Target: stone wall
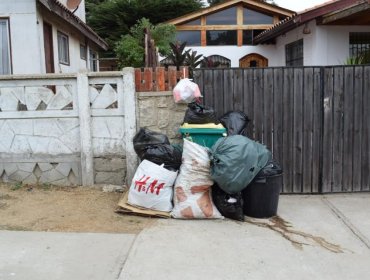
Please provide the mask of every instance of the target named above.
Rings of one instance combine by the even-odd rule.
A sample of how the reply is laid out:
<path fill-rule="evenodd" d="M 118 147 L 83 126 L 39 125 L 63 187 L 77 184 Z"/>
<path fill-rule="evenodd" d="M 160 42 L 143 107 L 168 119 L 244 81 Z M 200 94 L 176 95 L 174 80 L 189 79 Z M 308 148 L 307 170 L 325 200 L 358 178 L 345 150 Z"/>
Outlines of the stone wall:
<path fill-rule="evenodd" d="M 173 99 L 172 92 L 167 91 L 165 92 L 143 92 L 137 93 L 137 108 L 138 116 L 137 125 L 138 129 L 141 127 L 146 127 L 154 131 L 157 131 L 166 134 L 172 143 L 179 143 L 181 140 L 181 135 L 179 132 L 179 128 L 183 122 L 185 112 L 187 108 L 187 104 L 176 104 Z"/>

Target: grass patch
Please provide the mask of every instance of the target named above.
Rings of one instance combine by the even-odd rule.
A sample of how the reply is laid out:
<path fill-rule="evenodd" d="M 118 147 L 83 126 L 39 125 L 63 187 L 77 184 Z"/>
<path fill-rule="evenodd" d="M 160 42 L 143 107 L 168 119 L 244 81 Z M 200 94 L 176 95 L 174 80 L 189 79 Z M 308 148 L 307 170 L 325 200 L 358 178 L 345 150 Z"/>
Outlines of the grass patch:
<path fill-rule="evenodd" d="M 17 183 L 11 187 L 11 190 L 14 191 L 18 190 L 22 188 L 23 188 L 23 184 L 20 182 Z"/>

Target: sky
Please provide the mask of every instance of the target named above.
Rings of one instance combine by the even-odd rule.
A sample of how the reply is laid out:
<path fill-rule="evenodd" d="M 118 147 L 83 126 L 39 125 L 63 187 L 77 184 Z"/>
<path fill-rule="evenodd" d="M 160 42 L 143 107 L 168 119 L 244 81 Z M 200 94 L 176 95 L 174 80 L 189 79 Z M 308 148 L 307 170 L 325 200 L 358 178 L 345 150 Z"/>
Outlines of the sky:
<path fill-rule="evenodd" d="M 326 2 L 330 0 L 275 0 L 276 4 L 280 6 L 281 7 L 285 8 L 298 12 L 312 7 Z"/>

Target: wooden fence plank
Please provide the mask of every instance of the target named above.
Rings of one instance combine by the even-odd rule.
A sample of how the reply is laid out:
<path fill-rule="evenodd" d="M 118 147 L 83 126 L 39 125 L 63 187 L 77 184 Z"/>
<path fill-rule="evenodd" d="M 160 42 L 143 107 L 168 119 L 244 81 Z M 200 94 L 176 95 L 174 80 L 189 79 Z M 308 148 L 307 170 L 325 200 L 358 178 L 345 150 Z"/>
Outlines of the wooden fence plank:
<path fill-rule="evenodd" d="M 243 70 L 241 69 L 235 69 L 234 71 L 233 80 L 234 84 L 233 89 L 234 89 L 233 100 L 233 110 L 236 111 L 243 111 Z"/>
<path fill-rule="evenodd" d="M 293 193 L 293 181 L 292 176 L 293 174 L 292 169 L 293 165 L 292 150 L 293 140 L 292 142 L 293 132 L 293 109 L 294 105 L 292 101 L 293 97 L 293 89 L 294 91 L 293 82 L 293 68 L 285 68 L 283 75 L 283 87 L 284 91 L 283 96 L 283 144 L 284 142 L 283 162 L 282 163 L 284 172 L 283 177 L 283 193 Z"/>
<path fill-rule="evenodd" d="M 312 122 L 313 120 L 312 131 L 312 190 L 311 188 L 312 193 L 317 193 L 321 191 L 321 180 L 320 176 L 321 170 L 321 154 L 322 156 L 321 147 L 322 143 L 321 142 L 323 130 L 322 131 L 323 115 L 323 95 L 322 88 L 323 68 L 314 68 L 313 87 L 313 115 Z"/>
<path fill-rule="evenodd" d="M 302 149 L 302 188 L 304 193 L 312 193 L 312 182 L 313 160 L 313 148 L 312 144 L 313 128 L 313 122 L 314 82 L 314 68 L 304 68 L 304 83 L 303 100 L 304 104 L 303 109 L 303 120 L 302 124 L 303 130 Z"/>
<path fill-rule="evenodd" d="M 214 95 L 213 76 L 213 70 L 205 71 L 203 80 L 204 82 L 204 91 L 203 100 L 204 104 L 206 104 L 211 107 L 214 108 Z"/>
<path fill-rule="evenodd" d="M 283 150 L 284 146 L 283 139 L 283 94 L 284 90 L 283 86 L 282 69 L 274 69 L 274 80 L 273 85 L 274 83 L 273 94 L 273 151 L 272 149 L 273 154 L 273 158 L 281 164 L 283 160 Z"/>
<path fill-rule="evenodd" d="M 334 68 L 334 101 L 333 132 L 333 181 L 332 192 L 338 192 L 342 191 L 343 181 L 343 118 L 343 101 L 344 95 L 343 91 L 344 83 L 344 71 L 342 67 Z"/>
<path fill-rule="evenodd" d="M 254 82 L 253 84 L 254 76 L 254 70 L 252 69 L 245 69 L 243 70 L 244 74 L 243 76 L 244 90 L 243 107 L 243 111 L 248 117 L 251 121 L 249 123 L 247 127 L 247 136 L 252 139 L 254 138 L 254 123 L 253 119 L 254 115 Z"/>
<path fill-rule="evenodd" d="M 233 86 L 234 86 L 233 80 L 234 70 L 232 69 L 225 69 L 223 74 L 225 75 L 223 77 L 224 79 L 223 89 L 224 93 L 223 100 L 224 104 L 223 109 L 222 115 L 223 114 L 231 110 L 233 110 L 233 94 L 234 90 Z"/>
<path fill-rule="evenodd" d="M 144 68 L 144 83 L 143 87 L 144 91 L 152 91 L 153 87 L 153 75 L 152 68 Z"/>
<path fill-rule="evenodd" d="M 333 74 L 334 70 L 333 68 L 324 68 L 324 87 L 323 92 L 324 104 L 324 122 L 323 129 L 322 168 L 322 192 L 326 193 L 332 191 L 333 177 L 333 119 L 334 107 L 333 109 L 334 102 L 333 98 L 334 90 L 334 78 Z"/>
<path fill-rule="evenodd" d="M 155 71 L 156 86 L 155 87 L 156 91 L 164 91 L 165 89 L 165 77 L 164 72 L 165 74 L 165 68 L 163 67 L 157 67 Z"/>
<path fill-rule="evenodd" d="M 254 124 L 254 140 L 263 143 L 263 114 L 264 116 L 263 107 L 263 70 L 261 69 L 255 69 L 254 72 L 254 116 L 253 120 Z"/>
<path fill-rule="evenodd" d="M 172 91 L 175 86 L 176 86 L 177 82 L 177 70 L 175 66 L 169 66 L 168 69 L 168 90 L 171 91 Z"/>
<path fill-rule="evenodd" d="M 370 108 L 370 66 L 364 66 L 364 77 L 363 81 L 364 81 L 362 109 L 363 115 L 362 113 L 363 118 L 362 125 L 362 135 L 361 152 L 362 156 L 361 160 L 362 164 L 361 163 L 362 189 L 364 191 L 370 191 L 370 173 L 369 169 L 370 163 Z"/>
<path fill-rule="evenodd" d="M 273 74 L 273 69 L 266 68 L 263 73 L 264 77 L 263 96 L 263 109 L 264 113 L 263 120 L 263 142 L 267 147 L 270 150 L 272 150 L 272 139 L 273 117 L 273 81 L 274 83 Z"/>
<path fill-rule="evenodd" d="M 218 118 L 222 116 L 225 113 L 223 109 L 223 95 L 224 97 L 223 86 L 224 81 L 223 78 L 223 70 L 221 69 L 214 69 L 213 72 L 213 81 L 214 101 L 214 107 L 216 114 Z"/>
<path fill-rule="evenodd" d="M 353 160 L 352 189 L 354 191 L 361 191 L 361 160 L 362 152 L 361 154 L 362 142 L 362 120 L 363 87 L 363 66 L 358 67 L 358 65 L 355 69 L 354 77 L 353 108 L 354 112 L 353 119 Z"/>
<path fill-rule="evenodd" d="M 136 68 L 135 71 L 135 89 L 137 92 L 142 91 L 141 85 L 142 83 L 141 73 L 141 69 L 140 68 Z"/>
<path fill-rule="evenodd" d="M 208 71 L 209 70 L 201 69 L 196 69 L 195 71 L 194 69 L 193 76 L 194 82 L 197 83 L 201 93 L 204 97 L 205 92 L 204 89 L 204 76 L 206 71 Z"/>
<path fill-rule="evenodd" d="M 303 147 L 302 143 L 303 129 L 302 131 L 303 125 L 303 68 L 294 68 L 294 96 L 293 100 L 294 105 L 293 132 L 293 192 L 298 193 L 302 192 L 302 151 Z"/>
<path fill-rule="evenodd" d="M 343 155 L 342 162 L 343 160 L 342 169 L 343 167 L 342 191 L 352 191 L 352 187 L 353 149 L 353 129 L 354 107 L 353 109 L 354 101 L 354 67 L 344 67 L 344 81 L 343 104 Z"/>

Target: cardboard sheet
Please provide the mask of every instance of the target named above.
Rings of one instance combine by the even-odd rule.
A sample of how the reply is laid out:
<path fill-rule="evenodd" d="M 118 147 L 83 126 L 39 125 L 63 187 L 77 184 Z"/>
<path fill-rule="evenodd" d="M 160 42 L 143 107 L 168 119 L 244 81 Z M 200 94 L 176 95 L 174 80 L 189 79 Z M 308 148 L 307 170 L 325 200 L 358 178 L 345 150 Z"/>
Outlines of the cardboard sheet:
<path fill-rule="evenodd" d="M 150 217 L 167 218 L 171 218 L 170 213 L 168 212 L 157 211 L 144 208 L 137 206 L 135 206 L 128 204 L 128 190 L 122 197 L 119 202 L 116 211 L 118 213 L 128 214 L 133 215 L 146 216 Z"/>

